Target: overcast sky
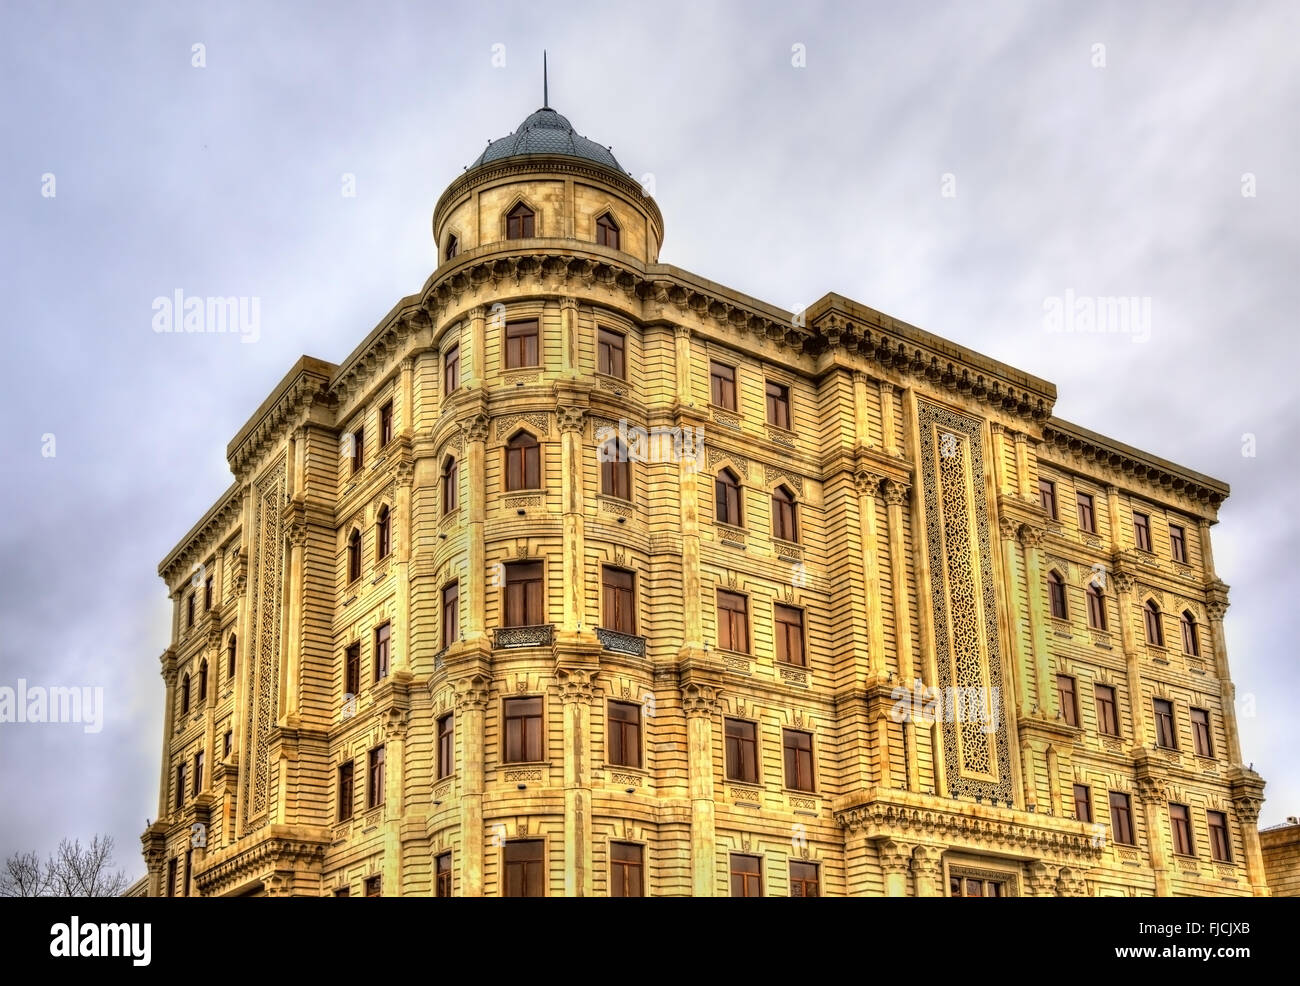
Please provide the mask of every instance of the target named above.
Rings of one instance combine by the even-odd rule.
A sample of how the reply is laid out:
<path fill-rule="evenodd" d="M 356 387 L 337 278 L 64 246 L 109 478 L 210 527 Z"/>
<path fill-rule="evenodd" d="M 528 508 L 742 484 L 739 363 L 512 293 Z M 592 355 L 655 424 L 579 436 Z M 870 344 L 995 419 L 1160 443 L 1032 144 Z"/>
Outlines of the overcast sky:
<path fill-rule="evenodd" d="M 482 150 L 541 104 L 540 50 L 550 50 L 550 102 L 638 178 L 651 174 L 667 228 L 662 259 L 789 309 L 836 291 L 1057 384 L 1057 415 L 1232 484 L 1214 539 L 1219 575 L 1233 587 L 1226 627 L 1234 681 L 1255 707 L 1241 718 L 1243 752 L 1269 782 L 1262 823 L 1300 813 L 1296 575 L 1297 340 L 1300 125 L 1295 3 L 1123 3 L 695 4 L 507 4 L 345 3 L 6 3 L 0 16 L 0 249 L 6 370 L 0 401 L 3 484 L 0 520 L 0 683 L 102 686 L 107 710 L 101 733 L 65 725 L 0 724 L 0 854 L 108 831 L 130 876 L 143 873 L 138 836 L 157 812 L 163 687 L 157 655 L 168 645 L 170 611 L 156 565 L 231 482 L 224 447 L 300 354 L 338 361 L 436 266 L 429 221 L 438 195 Z M 250 345 L 231 335 L 155 334 L 153 300 L 176 293 L 260 298 L 260 338 Z M 1150 298 L 1150 335 L 1048 333 L 1043 302 L 1066 294 Z"/>

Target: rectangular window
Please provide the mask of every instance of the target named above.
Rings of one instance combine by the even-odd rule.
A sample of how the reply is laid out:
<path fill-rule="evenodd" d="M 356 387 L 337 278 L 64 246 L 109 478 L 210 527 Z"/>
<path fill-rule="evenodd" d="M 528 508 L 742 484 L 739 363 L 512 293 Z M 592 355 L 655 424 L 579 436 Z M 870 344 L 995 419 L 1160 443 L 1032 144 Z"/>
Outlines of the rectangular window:
<path fill-rule="evenodd" d="M 749 653 L 748 617 L 747 612 L 747 596 L 723 590 L 717 590 L 718 629 L 718 649 Z"/>
<path fill-rule="evenodd" d="M 1169 530 L 1171 549 L 1171 556 L 1174 561 L 1181 563 L 1187 563 L 1187 556 L 1185 532 L 1183 527 L 1170 524 Z"/>
<path fill-rule="evenodd" d="M 1153 705 L 1155 717 L 1156 739 L 1157 746 L 1168 749 L 1177 749 L 1172 703 L 1167 700 L 1153 699 Z"/>
<path fill-rule="evenodd" d="M 731 897 L 762 897 L 761 874 L 761 859 L 757 856 L 732 853 L 730 857 Z"/>
<path fill-rule="evenodd" d="M 608 763 L 612 766 L 641 767 L 641 707 L 637 704 L 611 701 L 609 704 L 607 736 L 608 746 Z"/>
<path fill-rule="evenodd" d="M 1138 550 L 1148 552 L 1152 551 L 1149 519 L 1148 515 L 1134 511 L 1133 518 L 1135 544 Z"/>
<path fill-rule="evenodd" d="M 233 735 L 233 731 L 228 729 L 225 733 L 223 739 L 223 757 L 229 757 L 232 751 Z"/>
<path fill-rule="evenodd" d="M 382 897 L 382 877 L 378 875 L 366 878 L 364 886 L 364 897 Z"/>
<path fill-rule="evenodd" d="M 1169 808 L 1174 854 L 1189 856 L 1195 855 L 1194 850 L 1189 808 L 1183 804 L 1170 803 Z"/>
<path fill-rule="evenodd" d="M 179 763 L 176 768 L 176 798 L 178 810 L 184 806 L 186 795 L 186 767 L 185 763 Z"/>
<path fill-rule="evenodd" d="M 379 416 L 379 443 L 381 448 L 390 443 L 393 437 L 393 402 L 389 401 L 381 406 Z"/>
<path fill-rule="evenodd" d="M 435 871 L 436 875 L 435 897 L 452 897 L 452 856 L 451 852 L 443 852 L 436 857 Z"/>
<path fill-rule="evenodd" d="M 819 897 L 819 864 L 798 861 L 791 861 L 789 865 L 790 877 L 790 897 Z"/>
<path fill-rule="evenodd" d="M 1129 796 L 1125 793 L 1110 791 L 1109 796 L 1109 803 L 1111 820 L 1112 838 L 1115 843 L 1126 845 L 1136 845 L 1131 813 Z"/>
<path fill-rule="evenodd" d="M 352 434 L 353 447 L 352 445 L 352 473 L 355 474 L 359 472 L 364 468 L 365 462 L 364 450 L 365 446 L 364 440 L 365 436 L 363 427 L 357 427 Z"/>
<path fill-rule="evenodd" d="M 1211 856 L 1214 861 L 1228 863 L 1232 861 L 1231 847 L 1226 813 L 1215 811 L 1207 811 Z"/>
<path fill-rule="evenodd" d="M 728 779 L 745 783 L 758 783 L 757 734 L 757 724 L 751 721 L 727 718 L 724 725 L 726 774 Z"/>
<path fill-rule="evenodd" d="M 504 625 L 508 627 L 537 626 L 545 623 L 543 591 L 543 567 L 541 561 L 506 564 L 506 576 L 504 608 Z"/>
<path fill-rule="evenodd" d="M 981 879 L 967 876 L 953 875 L 950 879 L 950 897 L 1006 897 L 1005 885 L 1003 881 Z"/>
<path fill-rule="evenodd" d="M 710 366 L 711 402 L 715 405 L 732 411 L 736 411 L 736 391 L 735 368 L 713 361 Z"/>
<path fill-rule="evenodd" d="M 1094 500 L 1091 495 L 1084 493 L 1077 493 L 1077 502 L 1078 524 L 1080 531 L 1096 534 L 1094 506 Z"/>
<path fill-rule="evenodd" d="M 374 671 L 375 681 L 377 682 L 389 674 L 390 635 L 390 624 L 386 622 L 375 630 L 375 644 Z"/>
<path fill-rule="evenodd" d="M 520 840 L 506 843 L 504 849 L 505 880 L 504 897 L 544 897 L 544 840 Z"/>
<path fill-rule="evenodd" d="M 504 763 L 538 762 L 543 760 L 542 729 L 543 701 L 541 697 L 507 698 L 503 706 L 504 724 Z"/>
<path fill-rule="evenodd" d="M 459 639 L 459 611 L 458 582 L 454 582 L 442 588 L 442 647 L 449 647 Z"/>
<path fill-rule="evenodd" d="M 610 849 L 611 856 L 610 869 L 610 897 L 644 897 L 643 860 L 643 850 L 640 845 L 621 842 L 612 842 Z"/>
<path fill-rule="evenodd" d="M 345 898 L 350 897 L 350 888 L 345 886 L 346 887 L 337 888 L 333 893 L 333 897 L 338 898 Z"/>
<path fill-rule="evenodd" d="M 634 596 L 634 574 L 626 570 L 603 565 L 602 571 L 603 606 L 602 625 L 605 629 L 632 635 L 636 634 L 636 620 Z"/>
<path fill-rule="evenodd" d="M 1092 822 L 1092 812 L 1089 787 L 1085 785 L 1075 784 L 1073 788 L 1074 807 L 1076 820 L 1083 822 Z"/>
<path fill-rule="evenodd" d="M 345 675 L 344 690 L 346 695 L 355 696 L 359 694 L 360 682 L 360 654 L 361 646 L 358 642 L 347 647 L 345 654 Z"/>
<path fill-rule="evenodd" d="M 213 577 L 209 575 L 205 581 L 204 590 L 204 612 L 211 611 L 213 603 Z"/>
<path fill-rule="evenodd" d="M 192 864 L 193 850 L 191 848 L 186 850 L 184 861 L 184 873 L 182 887 L 182 896 L 187 897 L 191 895 L 192 885 Z"/>
<path fill-rule="evenodd" d="M 801 730 L 785 729 L 783 733 L 783 745 L 785 784 L 788 789 L 809 792 L 814 791 L 812 734 Z"/>
<path fill-rule="evenodd" d="M 804 637 L 803 610 L 782 604 L 774 604 L 774 617 L 776 641 L 776 657 L 779 662 L 800 666 L 806 666 L 806 657 L 804 649 Z"/>
<path fill-rule="evenodd" d="M 204 751 L 199 751 L 194 756 L 194 766 L 192 788 L 192 794 L 196 796 L 201 792 L 203 781 L 204 759 Z"/>
<path fill-rule="evenodd" d="M 369 771 L 367 797 L 367 806 L 369 810 L 383 805 L 385 801 L 385 746 L 379 746 L 369 751 Z"/>
<path fill-rule="evenodd" d="M 338 767 L 338 794 L 337 817 L 339 822 L 344 822 L 352 819 L 354 803 L 354 761 L 348 761 Z"/>
<path fill-rule="evenodd" d="M 448 395 L 458 389 L 460 382 L 460 370 L 459 345 L 457 344 L 449 349 L 443 356 L 443 372 L 444 396 Z"/>
<path fill-rule="evenodd" d="M 622 379 L 626 379 L 625 352 L 625 337 L 621 334 L 601 327 L 598 331 L 598 372 Z"/>
<path fill-rule="evenodd" d="M 451 775 L 454 770 L 454 717 L 452 713 L 447 713 L 437 719 L 437 735 L 438 739 L 437 756 L 437 778 L 441 779 Z"/>
<path fill-rule="evenodd" d="M 506 369 L 539 366 L 539 323 L 536 319 L 508 322 L 505 331 Z"/>
<path fill-rule="evenodd" d="M 1069 675 L 1057 674 L 1056 681 L 1061 714 L 1067 726 L 1078 727 L 1078 712 L 1075 687 L 1075 679 Z"/>
<path fill-rule="evenodd" d="M 178 873 L 178 859 L 174 857 L 168 861 L 166 897 L 174 897 Z"/>
<path fill-rule="evenodd" d="M 1052 520 L 1057 519 L 1056 494 L 1054 481 L 1040 478 L 1038 484 L 1040 506 Z"/>
<path fill-rule="evenodd" d="M 1190 714 L 1194 743 L 1194 751 L 1197 756 L 1209 758 L 1214 756 L 1210 728 L 1210 715 L 1207 709 L 1192 708 Z"/>
<path fill-rule="evenodd" d="M 791 428 L 789 387 L 768 381 L 765 388 L 766 397 L 767 423 L 776 427 L 787 430 Z"/>
<path fill-rule="evenodd" d="M 1096 684 L 1094 688 L 1094 695 L 1098 728 L 1101 735 L 1119 736 L 1115 689 L 1111 686 Z"/>
<path fill-rule="evenodd" d="M 194 593 L 190 593 L 187 598 L 187 629 L 193 628 L 195 620 L 195 597 Z"/>

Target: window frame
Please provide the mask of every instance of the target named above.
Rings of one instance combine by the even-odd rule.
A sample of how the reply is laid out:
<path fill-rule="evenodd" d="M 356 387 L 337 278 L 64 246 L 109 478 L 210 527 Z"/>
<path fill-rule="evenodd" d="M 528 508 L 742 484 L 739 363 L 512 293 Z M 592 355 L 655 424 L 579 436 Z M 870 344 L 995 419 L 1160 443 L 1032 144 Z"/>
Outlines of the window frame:
<path fill-rule="evenodd" d="M 1153 600 L 1148 600 L 1143 606 L 1144 632 L 1146 643 L 1150 646 L 1162 648 L 1166 646 L 1163 631 L 1163 615 L 1157 603 Z"/>
<path fill-rule="evenodd" d="M 539 317 L 508 320 L 502 329 L 502 347 L 505 370 L 537 368 L 541 366 L 541 321 Z"/>
<path fill-rule="evenodd" d="M 1197 622 L 1190 611 L 1184 610 L 1179 616 L 1181 640 L 1184 654 L 1189 656 L 1200 657 L 1199 635 Z"/>
<path fill-rule="evenodd" d="M 1048 572 L 1047 579 L 1049 598 L 1049 613 L 1052 618 L 1063 620 L 1069 620 L 1069 612 L 1065 581 L 1062 575 L 1054 569 Z"/>
<path fill-rule="evenodd" d="M 1171 839 L 1171 847 L 1174 855 L 1186 857 L 1196 857 L 1196 853 L 1190 806 L 1175 802 L 1168 802 Z"/>
<path fill-rule="evenodd" d="M 1038 481 L 1039 502 L 1040 506 L 1047 514 L 1050 519 L 1058 520 L 1056 493 L 1056 485 L 1054 481 L 1040 477 Z"/>
<path fill-rule="evenodd" d="M 1134 510 L 1133 515 L 1134 539 L 1137 550 L 1148 553 L 1152 552 L 1150 515 Z"/>
<path fill-rule="evenodd" d="M 783 783 L 787 790 L 805 793 L 816 793 L 816 763 L 812 732 L 807 730 L 782 727 L 782 738 Z M 801 741 L 806 742 L 806 746 L 798 745 Z M 806 765 L 807 778 L 803 776 Z M 796 741 L 792 746 L 791 738 Z M 791 772 L 793 766 L 793 777 Z"/>
<path fill-rule="evenodd" d="M 617 566 L 601 564 L 601 628 L 633 636 L 637 635 L 637 610 L 636 577 L 635 571 Z M 626 577 L 628 584 L 624 586 L 611 581 L 611 577 L 616 578 Z"/>
<path fill-rule="evenodd" d="M 448 455 L 444 460 L 441 476 L 442 490 L 442 516 L 446 517 L 458 512 L 459 504 L 459 468 L 457 458 L 453 455 Z"/>
<path fill-rule="evenodd" d="M 820 897 L 820 864 L 809 860 L 789 859 L 789 879 L 790 897 Z M 796 868 L 803 868 L 811 873 L 811 878 L 796 873 Z M 797 886 L 801 892 L 794 892 Z M 811 885 L 812 893 L 807 892 Z"/>
<path fill-rule="evenodd" d="M 630 454 L 619 438 L 615 436 L 608 439 L 600 446 L 599 456 L 600 472 L 600 494 L 604 496 L 622 500 L 628 503 L 632 502 L 632 478 Z M 612 447 L 613 455 L 609 451 Z"/>
<path fill-rule="evenodd" d="M 363 425 L 357 427 L 351 432 L 352 440 L 351 475 L 355 476 L 365 468 L 365 429 Z"/>
<path fill-rule="evenodd" d="M 1115 844 L 1129 847 L 1137 846 L 1137 834 L 1135 829 L 1130 796 L 1126 792 L 1108 791 L 1108 799 L 1111 839 Z"/>
<path fill-rule="evenodd" d="M 1232 841 L 1227 812 L 1207 809 L 1207 832 L 1211 858 L 1213 862 L 1228 864 L 1233 864 Z M 1220 836 L 1222 844 L 1220 848 Z"/>
<path fill-rule="evenodd" d="M 1091 791 L 1090 786 L 1076 783 L 1073 786 L 1073 794 L 1075 818 L 1078 822 L 1093 823 L 1093 814 L 1091 800 Z M 1085 817 L 1080 817 L 1080 806 L 1083 806 Z"/>
<path fill-rule="evenodd" d="M 715 522 L 738 528 L 743 528 L 744 512 L 744 493 L 739 477 L 730 467 L 724 467 L 714 476 L 714 514 Z"/>
<path fill-rule="evenodd" d="M 436 855 L 434 868 L 435 880 L 435 897 L 453 897 L 453 887 L 452 850 L 447 850 Z"/>
<path fill-rule="evenodd" d="M 520 560 L 506 563 L 501 595 L 501 626 L 508 628 L 546 625 L 548 610 L 546 595 L 545 566 L 541 560 Z M 513 622 L 511 611 L 518 594 L 518 610 L 523 622 Z M 530 621 L 531 616 L 539 619 Z M 521 574 L 527 572 L 527 577 Z"/>
<path fill-rule="evenodd" d="M 375 627 L 373 632 L 374 654 L 372 662 L 373 668 L 374 682 L 378 683 L 390 675 L 391 639 L 391 621 L 386 621 Z"/>
<path fill-rule="evenodd" d="M 392 546 L 392 512 L 386 504 L 381 506 L 376 516 L 376 561 L 383 561 L 391 554 Z"/>
<path fill-rule="evenodd" d="M 542 489 L 541 445 L 537 437 L 525 429 L 520 429 L 508 439 L 503 447 L 505 492 L 534 492 Z"/>
<path fill-rule="evenodd" d="M 1075 677 L 1064 673 L 1056 673 L 1057 696 L 1063 720 L 1067 726 L 1078 728 L 1079 724 L 1079 714 L 1077 694 L 1077 682 Z"/>
<path fill-rule="evenodd" d="M 609 844 L 609 897 L 647 897 L 645 878 L 645 846 L 641 843 L 618 840 L 611 840 Z M 629 875 L 635 875 L 637 893 L 629 892 Z M 616 854 L 621 849 L 630 855 L 634 854 L 635 858 L 617 858 Z M 625 892 L 615 892 L 620 889 Z"/>
<path fill-rule="evenodd" d="M 798 502 L 793 492 L 781 483 L 772 492 L 770 500 L 772 537 L 792 543 L 799 543 L 798 514 Z"/>
<path fill-rule="evenodd" d="M 366 810 L 370 811 L 384 806 L 386 799 L 386 757 L 385 744 L 379 744 L 369 749 L 367 756 L 367 795 Z"/>
<path fill-rule="evenodd" d="M 1119 720 L 1117 690 L 1113 685 L 1098 682 L 1094 682 L 1094 706 L 1099 735 L 1119 737 Z M 1109 717 L 1112 729 L 1105 728 Z"/>
<path fill-rule="evenodd" d="M 621 230 L 610 210 L 605 210 L 595 218 L 596 244 L 616 250 L 621 249 Z"/>
<path fill-rule="evenodd" d="M 763 857 L 752 853 L 729 853 L 729 875 L 730 897 L 763 897 Z M 737 860 L 753 861 L 753 872 L 747 869 L 741 870 L 737 869 Z M 740 877 L 740 888 L 742 892 L 737 895 L 737 877 Z M 758 892 L 750 893 L 752 879 L 752 887 Z"/>
<path fill-rule="evenodd" d="M 355 696 L 359 694 L 361 687 L 361 641 L 355 641 L 345 647 L 344 660 L 344 694 Z"/>
<path fill-rule="evenodd" d="M 460 388 L 460 346 L 458 341 L 443 353 L 443 397 L 445 397 Z"/>
<path fill-rule="evenodd" d="M 718 649 L 745 654 L 751 654 L 751 635 L 750 630 L 749 597 L 745 594 L 726 589 L 718 588 L 715 601 L 717 625 L 716 629 Z M 728 615 L 726 619 L 726 635 L 724 644 L 723 617 L 724 612 L 729 614 L 740 613 L 740 628 L 743 638 L 739 642 L 740 646 L 736 646 L 736 623 L 737 617 Z M 738 607 L 734 606 L 723 606 L 724 596 L 729 600 L 739 600 L 742 605 Z"/>
<path fill-rule="evenodd" d="M 545 701 L 542 695 L 508 696 L 502 699 L 500 750 L 502 764 L 526 764 L 546 762 L 547 750 L 547 739 L 545 727 Z M 514 746 L 511 736 L 511 723 L 519 723 L 518 746 Z M 512 711 L 527 705 L 531 708 L 535 702 L 536 712 L 522 712 Z M 536 758 L 529 758 L 529 753 L 537 753 Z"/>
<path fill-rule="evenodd" d="M 354 527 L 348 537 L 346 544 L 346 584 L 350 585 L 358 581 L 362 574 L 362 537 L 359 529 Z"/>
<path fill-rule="evenodd" d="M 437 718 L 435 722 L 436 728 L 436 760 L 435 767 L 436 779 L 440 781 L 455 774 L 455 723 L 454 712 L 447 712 Z"/>
<path fill-rule="evenodd" d="M 1089 585 L 1086 590 L 1088 621 L 1089 628 L 1103 632 L 1108 632 L 1108 622 L 1106 608 L 1106 595 L 1102 588 L 1094 583 Z"/>
<path fill-rule="evenodd" d="M 1181 525 L 1169 524 L 1169 533 L 1171 556 L 1171 560 L 1181 564 L 1190 564 L 1188 560 L 1189 557 L 1185 527 Z"/>
<path fill-rule="evenodd" d="M 765 409 L 766 423 L 770 426 L 786 431 L 792 431 L 792 411 L 790 386 L 768 379 L 765 383 Z"/>
<path fill-rule="evenodd" d="M 440 591 L 441 613 L 441 635 L 442 647 L 446 649 L 458 641 L 460 637 L 459 624 L 459 580 L 454 580 L 442 587 Z"/>
<path fill-rule="evenodd" d="M 644 768 L 643 745 L 643 710 L 641 704 L 610 699 L 607 703 L 606 714 L 606 761 L 609 766 L 640 769 Z M 631 719 L 616 719 L 614 711 L 617 707 L 622 715 L 629 712 L 635 717 Z"/>
<path fill-rule="evenodd" d="M 536 212 L 523 201 L 518 201 L 505 213 L 506 239 L 510 240 L 536 238 Z"/>
<path fill-rule="evenodd" d="M 336 773 L 336 823 L 342 823 L 350 821 L 354 817 L 355 801 L 355 759 L 351 759 L 338 765 Z"/>
<path fill-rule="evenodd" d="M 777 662 L 796 667 L 808 668 L 808 657 L 806 645 L 806 609 L 781 602 L 773 602 L 774 656 Z M 797 630 L 798 660 L 790 659 L 791 628 Z M 797 614 L 797 623 L 783 618 L 783 612 Z M 783 649 L 786 656 L 781 657 Z"/>
<path fill-rule="evenodd" d="M 1190 707 L 1190 721 L 1193 739 L 1193 752 L 1195 756 L 1210 759 L 1215 758 L 1212 730 L 1212 723 L 1210 710 L 1199 707 Z"/>
<path fill-rule="evenodd" d="M 393 417 L 394 403 L 391 399 L 380 406 L 379 413 L 379 447 L 384 449 L 393 439 Z"/>
<path fill-rule="evenodd" d="M 627 380 L 626 351 L 626 334 L 604 326 L 598 326 L 597 335 L 597 372 L 607 376 L 622 380 Z"/>
<path fill-rule="evenodd" d="M 1096 535 L 1097 531 L 1096 520 L 1095 497 L 1091 494 L 1076 490 L 1076 517 L 1080 531 L 1086 533 Z"/>
<path fill-rule="evenodd" d="M 709 366 L 710 384 L 710 402 L 713 406 L 736 413 L 738 407 L 737 368 L 733 366 L 711 358 Z M 727 371 L 720 374 L 718 370 Z"/>
<path fill-rule="evenodd" d="M 502 844 L 501 897 L 547 897 L 547 858 L 546 841 L 543 837 L 507 840 Z M 512 853 L 522 853 L 526 848 L 536 847 L 537 858 L 511 858 Z M 511 888 L 516 882 L 523 893 L 512 893 Z M 541 892 L 528 893 L 531 888 Z"/>
<path fill-rule="evenodd" d="M 1172 700 L 1153 697 L 1152 701 L 1153 715 L 1153 726 L 1155 730 L 1155 742 L 1157 748 L 1178 751 L 1178 743 L 1174 704 Z"/>
<path fill-rule="evenodd" d="M 759 785 L 761 778 L 761 769 L 759 757 L 759 729 L 757 721 L 753 720 L 727 716 L 724 720 L 724 776 L 728 782 Z M 746 751 L 750 753 L 749 764 L 751 771 L 746 772 Z M 732 730 L 733 726 L 737 727 L 737 733 L 733 734 Z M 733 740 L 735 745 L 735 758 L 733 758 Z"/>

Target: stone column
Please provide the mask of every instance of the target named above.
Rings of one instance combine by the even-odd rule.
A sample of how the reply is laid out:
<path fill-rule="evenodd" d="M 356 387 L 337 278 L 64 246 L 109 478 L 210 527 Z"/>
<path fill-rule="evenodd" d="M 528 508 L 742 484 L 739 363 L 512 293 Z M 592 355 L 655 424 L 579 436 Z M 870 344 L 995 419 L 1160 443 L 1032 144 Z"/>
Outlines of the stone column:
<path fill-rule="evenodd" d="M 882 380 L 879 385 L 881 413 L 882 446 L 887 455 L 898 456 L 899 450 L 897 432 L 897 417 L 894 410 L 893 395 L 896 388 L 892 383 Z"/>
<path fill-rule="evenodd" d="M 1044 587 L 1040 547 L 1046 531 L 1024 524 L 1018 532 L 1025 558 L 1025 571 L 1036 687 L 1040 714 L 1049 719 L 1057 719 L 1061 715 L 1055 689 L 1051 687 L 1050 666 L 1046 620 L 1043 605 Z"/>
<path fill-rule="evenodd" d="M 485 715 L 490 693 L 490 681 L 485 675 L 475 673 L 454 681 L 456 727 L 460 732 L 462 782 L 459 815 L 461 833 L 460 884 L 462 896 L 483 897 L 484 836 L 483 799 L 484 789 Z"/>
<path fill-rule="evenodd" d="M 690 374 L 690 330 L 687 326 L 674 325 L 676 398 L 679 405 L 684 407 L 689 406 L 692 402 Z"/>
<path fill-rule="evenodd" d="M 1016 463 L 1016 471 L 1020 497 L 1026 500 L 1036 500 L 1031 483 L 1029 464 L 1027 435 L 1017 431 L 1014 435 L 1014 447 Z"/>
<path fill-rule="evenodd" d="M 916 897 L 944 897 L 941 885 L 942 876 L 938 850 L 921 845 L 914 850 L 911 861 L 911 868 Z"/>
<path fill-rule="evenodd" d="M 556 409 L 562 444 L 562 505 L 563 527 L 562 561 L 564 578 L 563 613 L 563 631 L 570 634 L 584 631 L 591 632 L 593 625 L 587 618 L 585 563 L 583 434 L 585 410 L 579 406 L 560 404 Z"/>
<path fill-rule="evenodd" d="M 1232 799 L 1237 820 L 1241 828 L 1247 875 L 1256 896 L 1270 896 L 1263 864 L 1258 829 L 1258 819 L 1263 800 L 1264 781 L 1252 771 L 1239 768 L 1232 777 Z"/>
<path fill-rule="evenodd" d="M 176 691 L 178 672 L 175 649 L 169 647 L 160 657 L 162 676 L 165 682 L 165 702 L 159 796 L 158 819 L 169 818 L 169 796 L 171 780 L 171 742 L 175 726 Z"/>
<path fill-rule="evenodd" d="M 861 371 L 855 371 L 852 376 L 853 386 L 855 421 L 855 439 L 857 444 L 866 448 L 873 447 L 870 432 L 870 419 L 866 400 L 869 377 Z"/>
<path fill-rule="evenodd" d="M 1154 734 L 1150 731 L 1151 711 L 1141 691 L 1140 657 L 1138 653 L 1133 613 L 1135 578 L 1127 572 L 1114 571 L 1111 575 L 1110 581 L 1115 588 L 1115 594 L 1119 612 L 1120 632 L 1126 667 L 1126 678 L 1134 735 L 1134 746 L 1145 747 L 1154 743 Z"/>
<path fill-rule="evenodd" d="M 472 414 L 459 420 L 459 425 L 465 437 L 464 465 L 467 471 L 467 530 L 468 562 L 465 584 L 467 601 L 463 639 L 486 647 L 485 585 L 487 580 L 484 540 L 486 486 L 485 471 L 485 444 L 488 432 L 489 420 L 484 404 Z"/>
<path fill-rule="evenodd" d="M 885 897 L 908 897 L 908 875 L 912 866 L 912 845 L 889 839 L 878 844 L 877 849 L 879 861 L 884 877 Z"/>
<path fill-rule="evenodd" d="M 865 600 L 867 613 L 869 674 L 871 678 L 880 678 L 885 674 L 884 631 L 881 612 L 880 570 L 878 553 L 877 507 L 883 476 L 861 469 L 853 476 L 857 492 L 859 513 L 862 519 L 862 557 L 864 576 Z M 903 685 L 911 680 L 910 669 L 899 668 Z M 895 600 L 899 596 L 895 590 Z"/>
<path fill-rule="evenodd" d="M 886 505 L 889 537 L 891 589 L 894 603 L 896 658 L 899 675 L 905 683 L 913 680 L 915 673 L 911 633 L 911 596 L 907 587 L 906 570 L 905 509 L 909 499 L 910 487 L 906 484 L 893 479 L 886 479 L 882 487 Z M 928 685 L 935 685 L 934 669 L 927 669 Z"/>
<path fill-rule="evenodd" d="M 305 525 L 296 518 L 287 524 L 286 539 L 288 546 L 287 576 L 285 582 L 285 608 L 286 614 L 281 657 L 280 705 L 279 712 L 282 721 L 296 719 L 299 705 L 303 612 L 304 554 L 307 532 Z"/>
<path fill-rule="evenodd" d="M 578 317 L 578 303 L 576 297 L 567 296 L 560 298 L 560 306 L 562 330 L 562 370 L 565 375 L 577 374 L 580 361 L 580 347 Z"/>
<path fill-rule="evenodd" d="M 1149 858 L 1155 881 L 1155 895 L 1159 897 L 1170 897 L 1169 865 L 1170 849 L 1166 842 L 1161 813 L 1167 808 L 1168 802 L 1164 778 L 1140 771 L 1137 778 L 1137 797 L 1142 806 L 1147 833 Z"/>
<path fill-rule="evenodd" d="M 565 895 L 569 897 L 588 897 L 592 895 L 592 849 L 591 826 L 592 799 L 590 765 L 590 723 L 594 673 L 584 669 L 561 669 L 557 670 L 557 687 L 563 706 L 564 738 L 564 829 L 565 838 L 564 875 Z"/>
<path fill-rule="evenodd" d="M 472 383 L 481 391 L 485 385 L 486 337 L 487 308 L 480 304 L 469 312 L 468 331 L 468 347 L 462 342 L 460 352 L 462 360 L 461 371 L 462 383 L 468 385 Z M 469 354 L 469 366 L 464 366 L 464 357 Z"/>
<path fill-rule="evenodd" d="M 1236 714 L 1235 685 L 1231 682 L 1223 620 L 1228 607 L 1228 586 L 1216 579 L 1207 586 L 1207 597 L 1206 610 L 1212 633 L 1215 665 L 1219 683 L 1222 716 L 1228 748 L 1229 763 L 1236 765 L 1242 763 L 1239 732 Z"/>
<path fill-rule="evenodd" d="M 712 897 L 717 895 L 716 880 L 716 853 L 713 748 L 713 722 L 718 706 L 719 690 L 712 686 L 687 683 L 681 687 L 681 700 L 686 718 L 688 757 L 689 795 L 691 803 L 691 841 L 692 895 L 698 897 Z"/>
<path fill-rule="evenodd" d="M 400 709 L 388 708 L 382 722 L 385 760 L 384 809 L 382 815 L 387 835 L 381 870 L 383 891 L 386 895 L 399 896 L 403 890 L 403 859 L 401 833 L 401 824 L 405 809 L 405 743 L 408 722 L 406 713 Z"/>
<path fill-rule="evenodd" d="M 1030 684 L 1034 679 L 1033 670 L 1027 659 L 1018 619 L 1013 609 L 1008 609 L 1008 636 L 1011 647 L 1011 666 L 1016 705 L 1015 714 L 1023 716 L 1033 705 Z M 999 522 L 999 527 L 1004 566 L 1009 583 L 1008 597 L 1015 599 L 1019 594 L 1017 590 L 1021 580 L 1018 545 L 1018 522 L 1002 517 Z"/>
<path fill-rule="evenodd" d="M 400 461 L 395 468 L 395 491 L 391 533 L 395 582 L 395 630 L 391 644 L 390 665 L 391 672 L 412 668 L 414 663 L 412 655 L 410 562 L 413 543 L 411 505 L 414 470 L 414 464 L 409 461 Z"/>

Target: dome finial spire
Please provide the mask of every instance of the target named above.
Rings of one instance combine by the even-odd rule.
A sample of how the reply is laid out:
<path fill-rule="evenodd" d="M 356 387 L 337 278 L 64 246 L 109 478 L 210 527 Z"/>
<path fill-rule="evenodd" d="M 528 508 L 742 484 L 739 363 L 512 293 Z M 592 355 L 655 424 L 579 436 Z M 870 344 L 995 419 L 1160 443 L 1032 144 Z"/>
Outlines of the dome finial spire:
<path fill-rule="evenodd" d="M 543 108 L 549 108 L 547 69 L 547 54 L 544 48 L 543 59 L 543 71 L 544 95 Z"/>

